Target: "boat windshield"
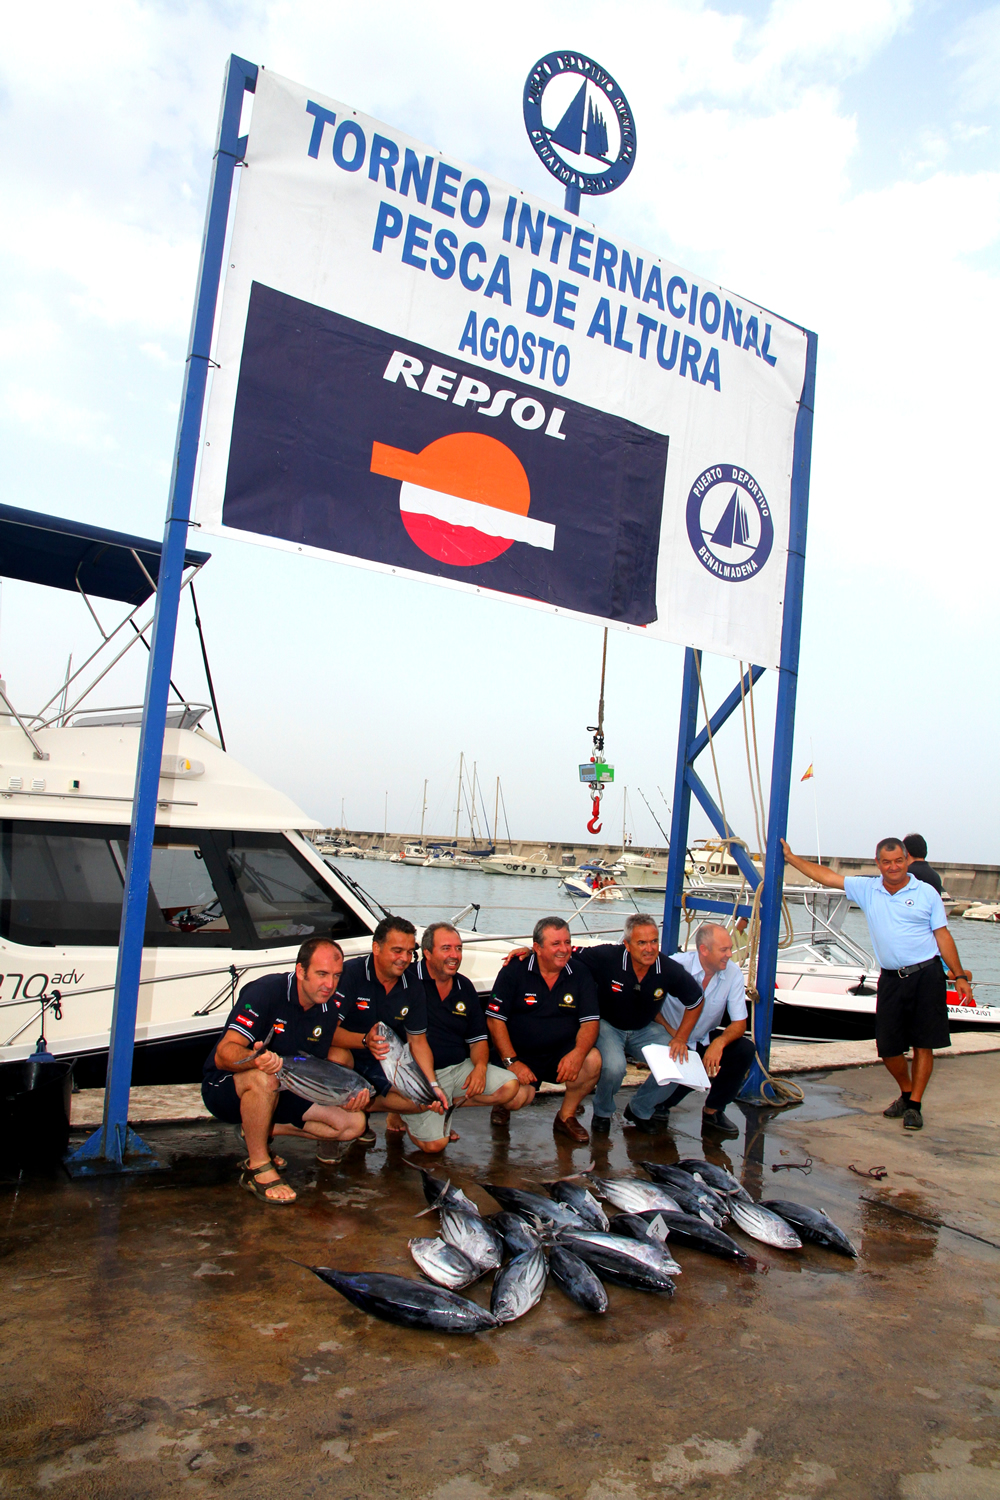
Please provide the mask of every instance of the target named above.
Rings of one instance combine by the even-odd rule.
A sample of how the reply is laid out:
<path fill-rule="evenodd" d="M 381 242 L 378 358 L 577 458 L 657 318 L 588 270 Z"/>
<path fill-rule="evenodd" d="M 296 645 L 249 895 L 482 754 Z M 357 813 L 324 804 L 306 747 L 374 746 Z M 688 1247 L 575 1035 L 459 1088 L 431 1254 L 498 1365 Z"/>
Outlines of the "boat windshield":
<path fill-rule="evenodd" d="M 158 829 L 153 848 L 145 946 L 260 948 L 283 946 L 317 934 L 346 938 L 367 934 L 368 927 L 283 834 Z M 0 826 L 0 937 L 28 946 L 114 946 L 118 942 L 129 832 L 123 827 L 6 820 Z"/>

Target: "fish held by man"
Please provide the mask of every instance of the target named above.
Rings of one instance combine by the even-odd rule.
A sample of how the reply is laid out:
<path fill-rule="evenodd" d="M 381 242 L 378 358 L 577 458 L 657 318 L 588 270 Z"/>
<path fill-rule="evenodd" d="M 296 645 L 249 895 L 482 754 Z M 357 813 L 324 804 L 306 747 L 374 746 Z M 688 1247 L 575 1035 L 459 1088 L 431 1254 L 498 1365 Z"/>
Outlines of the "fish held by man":
<path fill-rule="evenodd" d="M 520 1318 L 539 1302 L 544 1291 L 547 1278 L 547 1267 L 545 1253 L 540 1247 L 516 1256 L 497 1272 L 491 1292 L 490 1310 L 499 1323 L 508 1323 Z"/>
<path fill-rule="evenodd" d="M 609 1304 L 607 1294 L 599 1278 L 586 1262 L 564 1245 L 554 1244 L 549 1251 L 549 1272 L 556 1283 L 570 1299 L 586 1310 L 598 1314 L 606 1313 Z"/>
<path fill-rule="evenodd" d="M 483 1274 L 482 1270 L 462 1252 L 439 1237 L 431 1238 L 412 1238 L 407 1242 L 411 1256 L 425 1277 L 436 1284 L 457 1291 L 471 1284 Z"/>
<path fill-rule="evenodd" d="M 488 1310 L 448 1289 L 390 1274 L 373 1272 L 349 1273 L 326 1267 L 305 1267 L 361 1310 L 389 1322 L 411 1328 L 450 1333 L 475 1333 L 500 1326 L 497 1320 Z"/>
<path fill-rule="evenodd" d="M 802 1241 L 790 1224 L 778 1214 L 752 1202 L 748 1203 L 731 1200 L 731 1213 L 735 1224 L 748 1236 L 758 1241 L 783 1250 L 796 1250 L 802 1248 Z"/>
<path fill-rule="evenodd" d="M 787 1200 L 761 1200 L 760 1207 L 778 1215 L 793 1227 L 801 1238 L 848 1257 L 857 1258 L 859 1253 L 847 1236 L 823 1211 Z"/>
<path fill-rule="evenodd" d="M 279 1087 L 317 1104 L 326 1104 L 341 1107 L 350 1099 L 369 1089 L 367 1081 L 353 1070 L 331 1061 L 310 1055 L 298 1055 L 282 1058 L 280 1067 L 274 1076 Z"/>
<path fill-rule="evenodd" d="M 400 1094 L 416 1103 L 428 1105 L 438 1102 L 438 1097 L 427 1078 L 413 1057 L 408 1044 L 404 1044 L 392 1029 L 379 1020 L 370 1030 L 377 1041 L 385 1043 L 388 1048 L 387 1054 L 380 1059 L 382 1069 L 392 1085 Z"/>

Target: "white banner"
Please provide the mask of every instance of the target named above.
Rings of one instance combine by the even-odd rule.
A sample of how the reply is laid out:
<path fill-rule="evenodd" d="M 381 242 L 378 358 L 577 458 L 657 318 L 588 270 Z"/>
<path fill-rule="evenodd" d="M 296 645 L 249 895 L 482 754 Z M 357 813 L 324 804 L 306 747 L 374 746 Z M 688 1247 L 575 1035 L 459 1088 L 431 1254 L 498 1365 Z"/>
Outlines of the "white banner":
<path fill-rule="evenodd" d="M 795 423 L 806 367 L 806 335 L 798 326 L 342 105 L 260 70 L 220 312 L 215 370 L 206 419 L 196 515 L 200 528 L 599 621 L 768 666 L 778 665 Z"/>

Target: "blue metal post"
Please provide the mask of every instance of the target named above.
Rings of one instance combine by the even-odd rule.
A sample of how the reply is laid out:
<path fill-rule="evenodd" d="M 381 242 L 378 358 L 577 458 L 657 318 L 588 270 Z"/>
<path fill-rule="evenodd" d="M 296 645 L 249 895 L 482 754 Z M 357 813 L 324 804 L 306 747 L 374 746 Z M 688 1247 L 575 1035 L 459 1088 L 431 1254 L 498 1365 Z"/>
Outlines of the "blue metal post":
<path fill-rule="evenodd" d="M 759 999 L 754 1010 L 754 1038 L 758 1054 L 765 1067 L 769 1062 L 783 885 L 783 857 L 780 841 L 786 834 L 790 784 L 801 627 L 817 350 L 817 335 L 807 332 L 807 357 L 803 389 L 796 421 L 790 501 L 789 540 L 769 808 L 764 890 L 760 913 L 761 928 L 756 983 Z M 763 1091 L 764 1077 L 756 1062 L 741 1092 L 742 1098 L 768 1100 Z"/>
<path fill-rule="evenodd" d="M 679 945 L 679 931 L 689 828 L 691 789 L 687 778 L 690 750 L 696 734 L 699 697 L 698 676 L 698 658 L 694 649 L 689 647 L 685 651 L 670 838 L 662 936 L 661 940 L 664 953 L 674 953 Z"/>
<path fill-rule="evenodd" d="M 195 306 L 184 379 L 172 477 L 165 524 L 139 746 L 111 1028 L 103 1124 L 66 1163 L 72 1176 L 154 1169 L 160 1164 L 127 1123 L 139 988 L 167 702 L 189 520 L 234 171 L 246 148 L 246 139 L 238 136 L 245 91 L 255 90 L 257 67 L 233 55 L 227 66 L 204 233 Z"/>

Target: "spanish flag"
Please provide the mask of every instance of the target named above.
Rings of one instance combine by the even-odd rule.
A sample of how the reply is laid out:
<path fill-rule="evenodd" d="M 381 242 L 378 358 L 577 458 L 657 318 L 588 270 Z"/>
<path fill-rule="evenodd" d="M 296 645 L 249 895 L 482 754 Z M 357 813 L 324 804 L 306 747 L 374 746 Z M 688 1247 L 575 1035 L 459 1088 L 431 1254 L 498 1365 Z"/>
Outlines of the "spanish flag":
<path fill-rule="evenodd" d="M 800 779 L 803 782 L 814 777 L 814 772 L 813 765 L 811 762 L 806 771 Z"/>

